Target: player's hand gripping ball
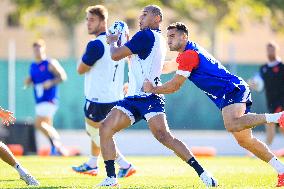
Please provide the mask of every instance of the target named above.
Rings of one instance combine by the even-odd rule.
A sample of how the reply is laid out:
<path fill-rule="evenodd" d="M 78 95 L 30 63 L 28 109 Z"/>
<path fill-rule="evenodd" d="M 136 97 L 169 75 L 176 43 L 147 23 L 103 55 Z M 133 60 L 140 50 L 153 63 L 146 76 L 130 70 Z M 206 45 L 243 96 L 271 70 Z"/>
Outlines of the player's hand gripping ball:
<path fill-rule="evenodd" d="M 122 21 L 115 21 L 111 27 L 109 29 L 109 33 L 114 35 L 118 35 L 117 44 L 118 47 L 123 46 L 129 39 L 129 31 L 128 27 L 126 23 Z"/>

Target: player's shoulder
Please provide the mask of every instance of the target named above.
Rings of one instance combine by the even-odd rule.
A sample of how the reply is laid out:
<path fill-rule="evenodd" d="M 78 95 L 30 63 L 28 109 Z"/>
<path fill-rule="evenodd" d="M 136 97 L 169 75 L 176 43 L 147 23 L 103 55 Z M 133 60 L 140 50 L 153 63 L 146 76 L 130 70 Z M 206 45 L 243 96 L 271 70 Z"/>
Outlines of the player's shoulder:
<path fill-rule="evenodd" d="M 262 65 L 260 67 L 261 70 L 268 67 L 268 63 L 266 63 Z"/>
<path fill-rule="evenodd" d="M 153 38 L 154 36 L 153 31 L 150 29 L 145 29 L 138 31 L 135 35 L 135 37 L 146 38 Z"/>
<path fill-rule="evenodd" d="M 282 60 L 279 61 L 279 66 L 284 67 L 284 64 Z"/>
<path fill-rule="evenodd" d="M 91 40 L 89 41 L 87 45 L 87 48 L 104 48 L 104 45 L 100 38 L 95 38 L 97 39 Z"/>
<path fill-rule="evenodd" d="M 56 66 L 54 67 L 60 66 L 60 64 L 58 60 L 54 58 L 48 58 L 47 61 L 48 64 L 52 66 Z"/>
<path fill-rule="evenodd" d="M 264 63 L 266 64 L 261 65 L 259 70 L 260 70 L 261 75 L 262 74 L 266 73 L 269 68 L 268 63 Z"/>

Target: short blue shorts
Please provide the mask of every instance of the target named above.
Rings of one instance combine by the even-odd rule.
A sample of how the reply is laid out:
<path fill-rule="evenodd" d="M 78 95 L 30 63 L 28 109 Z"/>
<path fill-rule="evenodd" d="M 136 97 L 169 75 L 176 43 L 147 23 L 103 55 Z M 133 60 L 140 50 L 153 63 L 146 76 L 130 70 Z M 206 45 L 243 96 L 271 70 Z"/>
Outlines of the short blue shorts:
<path fill-rule="evenodd" d="M 95 122 L 99 122 L 103 120 L 114 106 L 118 103 L 117 102 L 109 103 L 102 103 L 94 102 L 87 100 L 86 100 L 84 108 L 85 117 Z"/>
<path fill-rule="evenodd" d="M 165 107 L 164 109 L 165 104 L 165 100 L 163 96 L 153 94 L 149 96 L 145 97 L 127 97 L 120 101 L 118 103 L 114 108 L 118 109 L 124 112 L 129 118 L 131 120 L 131 124 L 133 124 L 141 120 L 141 119 L 145 119 L 147 121 L 153 117 L 160 114 L 165 114 Z"/>
<path fill-rule="evenodd" d="M 232 104 L 239 103 L 246 103 L 246 109 L 245 113 L 249 113 L 251 108 L 252 103 L 251 94 L 251 93 L 248 87 L 244 85 L 240 85 L 234 89 L 233 92 L 225 94 L 225 95 L 220 105 L 222 107 L 219 109 L 222 109 L 227 106 Z"/>

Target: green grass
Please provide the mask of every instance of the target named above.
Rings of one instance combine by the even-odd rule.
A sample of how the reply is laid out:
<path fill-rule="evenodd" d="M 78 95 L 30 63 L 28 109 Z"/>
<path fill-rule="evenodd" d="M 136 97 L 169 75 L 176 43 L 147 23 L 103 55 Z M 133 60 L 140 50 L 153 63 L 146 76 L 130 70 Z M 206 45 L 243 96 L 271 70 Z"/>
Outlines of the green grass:
<path fill-rule="evenodd" d="M 16 171 L 2 161 L 0 163 L 0 188 L 11 188 L 15 189 L 22 188 L 40 188 L 45 189 L 70 188 L 79 189 L 93 188 L 104 178 L 105 174 L 104 167 L 100 159 L 101 173 L 96 177 L 82 175 L 74 173 L 71 169 L 71 165 L 78 165 L 87 159 L 87 157 L 74 157 L 70 158 L 54 157 L 43 157 L 32 156 L 28 157 L 17 157 L 21 164 L 26 168 L 40 181 L 41 187 L 27 187 L 24 182 L 20 180 Z M 134 176 L 124 179 L 118 180 L 122 188 L 150 188 L 165 189 L 188 188 L 205 188 L 196 174 L 187 164 L 181 161 L 176 156 L 156 156 L 152 157 L 146 156 L 142 156 L 136 157 L 132 156 L 127 158 L 136 166 L 138 172 Z M 217 188 L 228 189 L 233 188 L 250 189 L 254 188 L 265 189 L 274 188 L 276 183 L 276 174 L 272 168 L 267 164 L 255 158 L 245 157 L 215 157 L 213 158 L 198 158 L 202 165 L 213 174 L 218 179 L 220 186 Z"/>

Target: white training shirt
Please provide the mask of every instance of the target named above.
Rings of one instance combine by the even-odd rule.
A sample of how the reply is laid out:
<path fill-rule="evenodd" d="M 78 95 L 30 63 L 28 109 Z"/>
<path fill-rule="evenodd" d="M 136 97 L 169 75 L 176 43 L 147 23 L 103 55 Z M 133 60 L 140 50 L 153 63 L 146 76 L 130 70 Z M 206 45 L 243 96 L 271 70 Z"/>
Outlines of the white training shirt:
<path fill-rule="evenodd" d="M 85 96 L 87 100 L 94 102 L 105 103 L 109 103 L 117 101 L 123 99 L 124 96 L 123 91 L 124 73 L 125 59 L 118 61 L 112 61 L 110 53 L 110 46 L 106 42 L 106 35 L 100 35 L 94 40 L 98 40 L 102 42 L 104 48 L 104 52 L 102 57 L 94 63 L 92 67 L 85 75 Z"/>

